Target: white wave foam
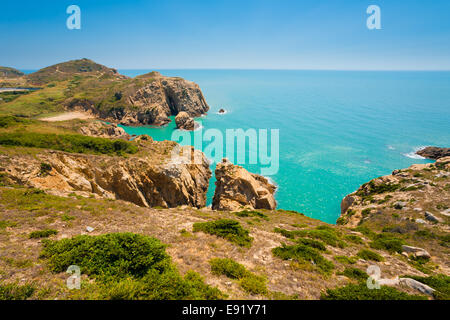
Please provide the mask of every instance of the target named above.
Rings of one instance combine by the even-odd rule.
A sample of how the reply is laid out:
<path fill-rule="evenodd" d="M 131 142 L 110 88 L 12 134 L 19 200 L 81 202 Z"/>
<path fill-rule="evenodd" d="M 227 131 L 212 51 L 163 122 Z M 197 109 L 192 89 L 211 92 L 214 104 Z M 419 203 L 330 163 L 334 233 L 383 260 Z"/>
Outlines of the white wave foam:
<path fill-rule="evenodd" d="M 416 153 L 417 152 L 425 148 L 425 146 L 422 146 L 414 148 L 414 151 L 407 153 L 405 153 L 401 154 L 407 157 L 412 159 L 423 160 L 427 158 L 421 156 Z"/>

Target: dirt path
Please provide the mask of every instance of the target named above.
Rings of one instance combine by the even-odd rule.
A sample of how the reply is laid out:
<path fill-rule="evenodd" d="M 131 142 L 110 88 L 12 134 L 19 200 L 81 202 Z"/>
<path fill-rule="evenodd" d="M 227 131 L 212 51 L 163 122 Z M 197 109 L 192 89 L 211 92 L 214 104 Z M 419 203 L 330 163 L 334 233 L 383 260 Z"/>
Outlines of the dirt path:
<path fill-rule="evenodd" d="M 59 121 L 63 121 L 75 119 L 90 119 L 94 118 L 94 116 L 88 113 L 75 111 L 77 112 L 69 112 L 55 116 L 44 118 L 42 118 L 39 120 L 52 122 Z"/>

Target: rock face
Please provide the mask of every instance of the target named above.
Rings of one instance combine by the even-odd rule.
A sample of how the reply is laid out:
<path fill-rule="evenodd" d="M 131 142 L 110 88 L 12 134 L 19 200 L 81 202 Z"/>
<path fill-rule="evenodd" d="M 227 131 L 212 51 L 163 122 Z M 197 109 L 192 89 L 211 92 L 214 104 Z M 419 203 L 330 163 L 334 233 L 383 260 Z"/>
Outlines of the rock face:
<path fill-rule="evenodd" d="M 119 127 L 115 124 L 108 124 L 98 121 L 92 122 L 87 125 L 80 128 L 79 131 L 82 134 L 95 137 L 111 138 L 118 139 L 129 140 L 131 136 L 127 134 L 123 128 Z"/>
<path fill-rule="evenodd" d="M 194 130 L 195 128 L 195 123 L 193 118 L 189 116 L 189 114 L 183 111 L 179 113 L 178 114 L 175 118 L 176 126 L 178 129 L 189 130 Z"/>
<path fill-rule="evenodd" d="M 212 205 L 213 210 L 226 210 L 235 211 L 243 208 L 254 209 L 267 209 L 271 210 L 275 209 L 277 204 L 274 197 L 276 187 L 268 182 L 268 180 L 262 176 L 250 173 L 242 167 L 234 165 L 225 158 L 221 163 L 217 164 L 215 172 L 216 178 L 216 187 Z"/>
<path fill-rule="evenodd" d="M 355 227 L 367 219 L 376 219 L 377 213 L 391 211 L 394 216 L 400 215 L 405 217 L 405 221 L 413 221 L 417 223 L 430 225 L 448 222 L 448 215 L 443 211 L 450 206 L 450 193 L 445 192 L 450 184 L 450 157 L 438 158 L 435 163 L 413 165 L 407 169 L 394 170 L 392 174 L 374 179 L 364 184 L 356 191 L 344 197 L 341 203 L 341 216 L 338 220 L 339 224 Z"/>
<path fill-rule="evenodd" d="M 143 138 L 138 136 L 137 141 L 140 145 L 150 146 L 146 156 L 134 156 L 129 158 L 68 153 L 56 151 L 44 151 L 34 156 L 26 155 L 0 156 L 0 167 L 6 168 L 3 173 L 16 183 L 41 189 L 57 195 L 66 195 L 74 192 L 86 196 L 93 195 L 104 198 L 125 200 L 140 206 L 149 207 L 159 206 L 164 207 L 175 207 L 181 205 L 186 205 L 196 207 L 204 207 L 206 203 L 206 194 L 211 174 L 206 157 L 199 151 L 193 151 L 193 147 L 188 147 L 201 162 L 192 163 L 187 156 L 179 156 L 185 161 L 174 161 L 165 154 L 178 145 L 170 141 L 160 142 L 153 142 L 150 137 Z M 41 169 L 42 163 L 50 166 L 51 170 L 43 173 Z"/>
<path fill-rule="evenodd" d="M 420 150 L 415 153 L 419 155 L 426 158 L 436 160 L 445 157 L 449 157 L 450 155 L 450 148 L 429 147 L 428 147 L 425 148 Z"/>
<path fill-rule="evenodd" d="M 116 92 L 114 96 L 110 100 L 117 100 L 113 105 L 109 106 L 108 101 L 100 103 L 101 107 L 94 99 L 72 99 L 67 103 L 66 107 L 71 110 L 81 110 L 88 111 L 100 118 L 110 122 L 119 123 L 125 125 L 164 125 L 170 122 L 169 116 L 173 115 L 177 115 L 181 112 L 185 112 L 191 117 L 197 117 L 207 112 L 209 107 L 198 85 L 193 82 L 185 80 L 181 78 L 165 77 L 157 72 L 153 72 L 140 78 L 131 79 L 133 86 L 122 92 Z"/>

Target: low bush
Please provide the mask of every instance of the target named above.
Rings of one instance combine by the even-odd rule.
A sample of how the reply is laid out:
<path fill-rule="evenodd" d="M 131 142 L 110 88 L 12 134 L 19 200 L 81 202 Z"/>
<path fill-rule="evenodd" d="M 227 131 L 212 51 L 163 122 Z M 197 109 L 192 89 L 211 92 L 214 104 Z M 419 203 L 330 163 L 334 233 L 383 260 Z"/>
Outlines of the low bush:
<path fill-rule="evenodd" d="M 47 229 L 45 230 L 35 231 L 30 233 L 29 238 L 46 238 L 52 236 L 50 235 L 55 235 L 59 232 L 57 230 L 51 229 Z"/>
<path fill-rule="evenodd" d="M 400 253 L 402 252 L 402 245 L 405 245 L 405 241 L 402 239 L 391 233 L 383 233 L 375 236 L 374 240 L 370 243 L 370 246 L 375 249 L 384 250 L 385 250 L 391 253 L 397 252 Z"/>
<path fill-rule="evenodd" d="M 220 259 L 222 258 L 215 258 L 210 260 L 211 270 L 213 274 L 220 275 L 224 275 L 230 278 L 235 279 L 239 279 L 245 276 L 248 272 L 244 266 L 236 262 L 232 259 L 226 258 Z"/>
<path fill-rule="evenodd" d="M 35 285 L 30 283 L 19 285 L 21 284 L 15 283 L 7 283 L 9 284 L 0 283 L 0 300 L 25 300 L 31 297 L 36 290 Z"/>
<path fill-rule="evenodd" d="M 250 273 L 249 273 L 240 279 L 240 286 L 247 292 L 251 294 L 259 294 L 264 295 L 268 293 L 267 284 L 266 285 L 267 279 L 264 277 L 260 276 Z"/>
<path fill-rule="evenodd" d="M 224 275 L 232 279 L 238 279 L 242 289 L 251 294 L 268 294 L 267 283 L 266 285 L 267 279 L 262 276 L 256 275 L 246 269 L 243 265 L 238 263 L 231 259 L 227 258 L 215 258 L 210 260 L 211 270 L 213 274 Z"/>
<path fill-rule="evenodd" d="M 384 260 L 384 258 L 380 255 L 377 253 L 367 249 L 361 249 L 357 254 L 358 257 L 365 260 L 380 262 Z"/>
<path fill-rule="evenodd" d="M 354 279 L 360 281 L 366 281 L 368 278 L 369 277 L 367 273 L 357 268 L 345 268 L 345 269 L 342 273 L 338 273 L 352 279 Z"/>
<path fill-rule="evenodd" d="M 209 222 L 201 223 L 195 223 L 193 226 L 193 232 L 202 232 L 206 233 L 227 239 L 229 241 L 239 245 L 239 246 L 250 247 L 253 240 L 249 235 L 249 231 L 243 228 L 238 221 L 233 220 L 229 219 L 221 219 Z"/>
<path fill-rule="evenodd" d="M 415 295 L 410 295 L 391 287 L 383 286 L 379 289 L 369 289 L 366 283 L 359 284 L 351 284 L 333 289 L 327 289 L 327 291 L 321 295 L 321 300 L 427 300 L 427 297 Z"/>
<path fill-rule="evenodd" d="M 343 256 L 335 256 L 334 259 L 339 262 L 343 264 L 355 264 L 357 262 L 357 258 L 353 257 Z"/>
<path fill-rule="evenodd" d="M 284 260 L 292 260 L 300 262 L 312 264 L 316 267 L 322 272 L 327 274 L 331 272 L 334 268 L 333 263 L 323 257 L 318 250 L 309 246 L 302 244 L 290 245 L 282 244 L 282 246 L 272 249 L 273 254 L 278 257 Z"/>
<path fill-rule="evenodd" d="M 204 283 L 203 278 L 195 272 L 189 272 L 183 277 L 181 276 L 165 251 L 165 245 L 156 239 L 141 235 L 130 233 L 115 233 L 96 236 L 83 235 L 57 241 L 45 241 L 41 257 L 47 260 L 48 268 L 54 272 L 65 272 L 70 265 L 76 265 L 80 267 L 82 273 L 86 274 L 96 279 L 95 284 L 88 288 L 86 294 L 91 295 L 95 293 L 95 298 L 104 299 L 123 299 L 127 300 L 136 299 L 176 300 L 187 299 L 221 299 L 225 297 L 217 288 L 211 287 Z"/>
<path fill-rule="evenodd" d="M 138 150 L 136 146 L 130 142 L 122 140 L 115 140 L 104 138 L 92 137 L 75 134 L 58 134 L 27 132 L 15 132 L 11 133 L 0 133 L 0 145 L 11 146 L 31 147 L 57 150 L 74 153 L 83 153 L 100 154 L 117 155 L 132 154 L 137 152 Z"/>
<path fill-rule="evenodd" d="M 269 219 L 267 215 L 257 211 L 251 210 L 243 210 L 245 211 L 234 212 L 234 214 L 240 217 L 258 217 L 266 220 L 270 220 Z"/>

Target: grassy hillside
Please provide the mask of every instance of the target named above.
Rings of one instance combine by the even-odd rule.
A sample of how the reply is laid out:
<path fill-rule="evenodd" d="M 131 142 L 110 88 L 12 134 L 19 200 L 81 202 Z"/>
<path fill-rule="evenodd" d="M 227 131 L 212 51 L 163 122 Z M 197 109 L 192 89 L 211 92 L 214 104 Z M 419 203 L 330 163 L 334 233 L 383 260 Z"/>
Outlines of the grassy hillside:
<path fill-rule="evenodd" d="M 8 79 L 21 77 L 22 75 L 23 77 L 24 73 L 16 69 L 8 67 L 4 67 L 0 66 L 0 78 Z"/>

